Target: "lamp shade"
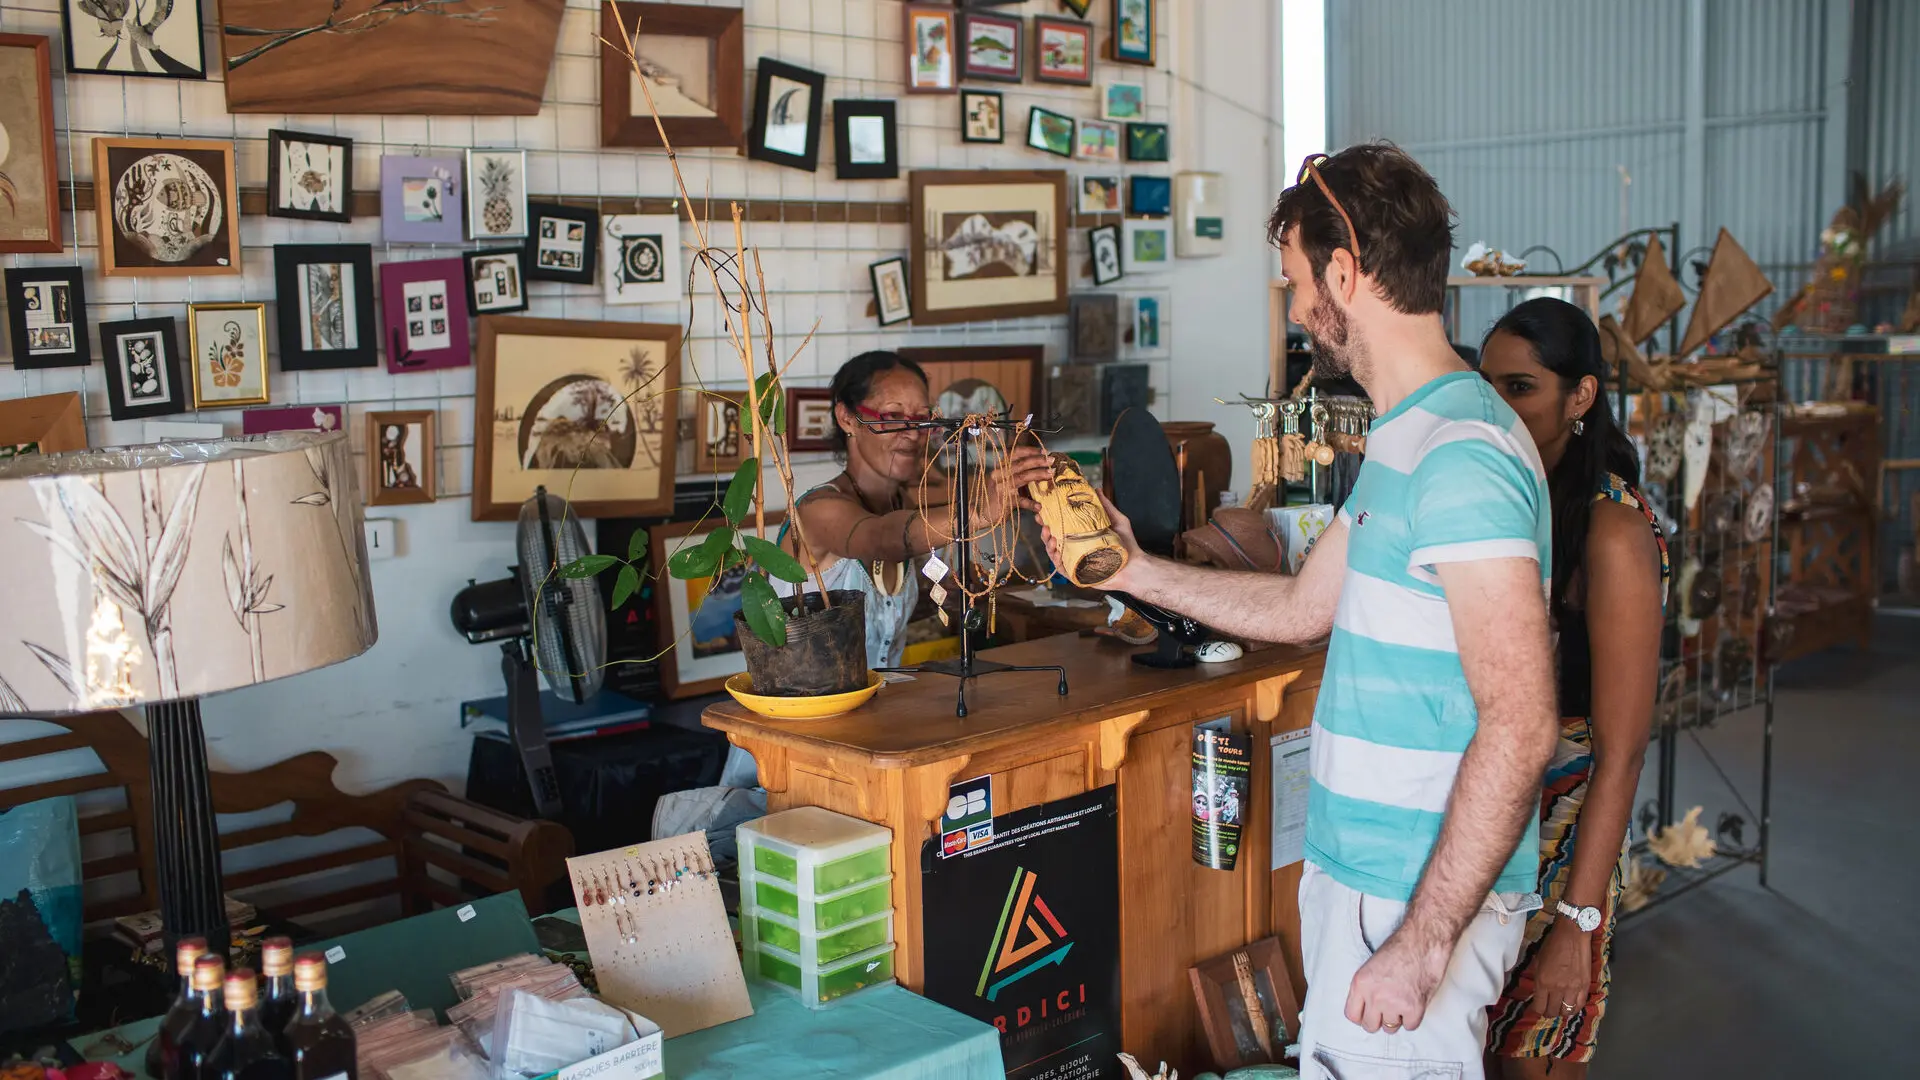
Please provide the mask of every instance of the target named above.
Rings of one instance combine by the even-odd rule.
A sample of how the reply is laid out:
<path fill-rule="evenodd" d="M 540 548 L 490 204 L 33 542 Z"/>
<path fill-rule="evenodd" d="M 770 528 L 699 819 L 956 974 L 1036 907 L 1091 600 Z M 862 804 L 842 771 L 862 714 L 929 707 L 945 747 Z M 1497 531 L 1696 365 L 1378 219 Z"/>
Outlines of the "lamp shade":
<path fill-rule="evenodd" d="M 375 643 L 377 630 L 367 570 L 360 498 L 346 434 L 279 433 L 228 439 L 24 456 L 0 466 L 0 715 L 47 715 L 150 704 L 206 695 L 316 669 L 356 656 Z"/>

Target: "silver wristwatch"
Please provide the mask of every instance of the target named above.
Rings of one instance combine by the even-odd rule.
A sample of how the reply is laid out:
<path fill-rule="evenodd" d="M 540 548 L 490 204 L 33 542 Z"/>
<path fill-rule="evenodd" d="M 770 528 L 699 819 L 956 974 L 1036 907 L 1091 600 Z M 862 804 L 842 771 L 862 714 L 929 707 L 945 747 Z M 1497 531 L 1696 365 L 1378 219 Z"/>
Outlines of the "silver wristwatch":
<path fill-rule="evenodd" d="M 1563 900 L 1558 900 L 1555 905 L 1558 913 L 1571 919 L 1581 932 L 1592 932 L 1601 925 L 1602 915 L 1599 909 L 1590 906 L 1577 908 L 1568 904 Z"/>

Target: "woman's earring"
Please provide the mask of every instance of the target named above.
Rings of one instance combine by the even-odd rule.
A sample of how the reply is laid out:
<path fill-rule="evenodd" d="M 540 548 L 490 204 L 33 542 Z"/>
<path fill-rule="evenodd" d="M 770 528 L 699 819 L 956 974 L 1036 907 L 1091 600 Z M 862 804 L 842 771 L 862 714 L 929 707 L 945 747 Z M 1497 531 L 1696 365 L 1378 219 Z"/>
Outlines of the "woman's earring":
<path fill-rule="evenodd" d="M 1571 427 L 1572 434 L 1578 436 L 1584 433 L 1584 423 L 1582 419 L 1577 418 L 1573 420 Z"/>

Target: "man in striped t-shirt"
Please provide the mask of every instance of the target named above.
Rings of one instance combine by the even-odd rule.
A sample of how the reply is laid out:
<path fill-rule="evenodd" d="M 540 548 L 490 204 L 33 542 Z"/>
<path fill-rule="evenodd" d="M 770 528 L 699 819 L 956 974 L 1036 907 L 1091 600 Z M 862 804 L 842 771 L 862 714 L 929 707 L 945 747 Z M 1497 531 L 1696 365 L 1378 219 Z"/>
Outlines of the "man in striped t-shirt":
<path fill-rule="evenodd" d="M 1541 462 L 1526 430 L 1488 385 L 1459 361 L 1440 317 L 1452 241 L 1451 210 L 1431 177 L 1397 147 L 1372 143 L 1310 160 L 1270 217 L 1269 232 L 1292 286 L 1291 315 L 1311 336 L 1316 376 L 1351 375 L 1365 388 L 1377 412 L 1357 486 L 1296 577 L 1222 572 L 1144 556 L 1114 511 L 1131 559 L 1105 586 L 1180 612 L 1229 634 L 1270 641 L 1310 641 L 1332 632 L 1312 737 L 1305 873 L 1299 894 L 1308 987 L 1301 1034 L 1304 1078 L 1481 1076 L 1486 1017 L 1520 951 L 1526 912 L 1538 907 L 1536 816 L 1542 776 L 1558 734 L 1545 593 L 1550 577 L 1550 503 Z"/>

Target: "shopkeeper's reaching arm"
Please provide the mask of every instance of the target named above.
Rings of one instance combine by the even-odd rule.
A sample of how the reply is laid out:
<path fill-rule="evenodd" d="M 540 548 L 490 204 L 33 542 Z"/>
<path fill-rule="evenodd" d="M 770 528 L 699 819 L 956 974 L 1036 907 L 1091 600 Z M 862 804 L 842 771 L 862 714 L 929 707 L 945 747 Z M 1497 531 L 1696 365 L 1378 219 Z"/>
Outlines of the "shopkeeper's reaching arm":
<path fill-rule="evenodd" d="M 1291 643 L 1316 641 L 1330 633 L 1346 564 L 1347 526 L 1338 519 L 1325 530 L 1297 575 L 1232 571 L 1198 567 L 1144 554 L 1134 537 L 1128 519 L 1102 494 L 1103 503 L 1128 557 L 1125 568 L 1098 586 L 1103 590 L 1121 592 L 1189 617 L 1223 634 L 1255 640 Z M 1059 565 L 1060 553 L 1056 539 L 1042 527 L 1050 557 Z"/>

